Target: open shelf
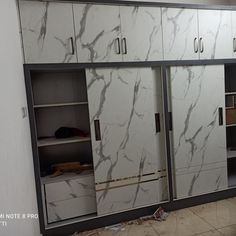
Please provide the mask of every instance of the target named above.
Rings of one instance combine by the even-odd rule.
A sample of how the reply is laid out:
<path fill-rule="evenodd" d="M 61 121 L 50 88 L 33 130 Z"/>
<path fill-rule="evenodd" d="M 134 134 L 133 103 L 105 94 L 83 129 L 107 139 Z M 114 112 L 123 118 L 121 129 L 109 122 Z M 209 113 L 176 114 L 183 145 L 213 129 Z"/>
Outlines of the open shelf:
<path fill-rule="evenodd" d="M 236 127 L 236 124 L 229 124 L 227 125 L 225 126 L 227 127 Z"/>
<path fill-rule="evenodd" d="M 236 92 L 226 92 L 225 94 L 226 96 L 231 95 L 236 95 Z"/>
<path fill-rule="evenodd" d="M 91 140 L 91 138 L 89 137 L 74 137 L 70 138 L 59 139 L 53 138 L 47 138 L 39 140 L 38 141 L 38 147 L 42 147 L 49 146 L 58 145 L 74 143 L 82 142 L 86 142 Z"/>
<path fill-rule="evenodd" d="M 227 158 L 235 158 L 236 156 L 236 150 L 232 150 L 228 149 L 227 152 Z"/>
<path fill-rule="evenodd" d="M 83 105 L 87 105 L 89 103 L 87 102 L 73 102 L 69 103 L 60 103 L 50 104 L 34 105 L 34 108 L 45 108 L 56 107 L 71 106 Z"/>

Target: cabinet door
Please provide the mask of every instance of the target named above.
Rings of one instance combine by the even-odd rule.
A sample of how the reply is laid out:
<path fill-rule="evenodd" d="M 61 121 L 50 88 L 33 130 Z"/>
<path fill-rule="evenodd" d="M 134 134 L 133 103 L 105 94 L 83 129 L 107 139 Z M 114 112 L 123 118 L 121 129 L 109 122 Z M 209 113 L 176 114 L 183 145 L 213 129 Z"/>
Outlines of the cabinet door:
<path fill-rule="evenodd" d="M 20 1 L 21 21 L 22 26 L 23 42 L 26 63 L 62 63 L 77 62 L 76 53 L 74 50 L 74 36 L 73 13 L 72 4 L 68 3 L 37 2 L 25 1 Z"/>
<path fill-rule="evenodd" d="M 192 60 L 199 59 L 198 36 L 198 18 L 196 9 L 172 8 L 162 8 L 162 14 L 163 36 L 164 60 Z"/>
<path fill-rule="evenodd" d="M 198 10 L 199 20 L 199 33 L 200 55 L 200 59 L 217 59 L 232 58 L 233 52 L 232 40 L 231 19 L 231 11 L 211 10 Z"/>
<path fill-rule="evenodd" d="M 233 54 L 233 58 L 236 58 L 236 12 L 234 11 L 232 11 L 231 13 L 231 17 L 232 33 L 232 39 L 233 47 L 232 45 Z"/>
<path fill-rule="evenodd" d="M 122 45 L 123 61 L 152 61 L 163 60 L 162 36 L 161 19 L 161 12 L 160 8 L 154 7 L 140 7 L 136 6 L 132 7 L 126 6 L 122 6 L 120 9 L 121 16 L 122 36 Z"/>
<path fill-rule="evenodd" d="M 176 188 L 177 198 L 186 197 L 216 191 L 227 187 L 227 172 L 226 163 L 227 159 L 226 148 L 226 141 L 225 118 L 224 112 L 225 108 L 224 87 L 224 65 L 217 66 L 200 66 L 178 67 L 171 67 L 170 71 L 171 77 L 171 89 L 173 128 L 173 147 L 174 169 L 176 184 Z"/>
<path fill-rule="evenodd" d="M 78 59 L 79 62 L 117 62 L 122 61 L 121 49 L 120 40 L 120 19 L 119 6 L 100 5 L 92 4 L 73 4 L 74 12 L 75 24 L 76 40 Z"/>
<path fill-rule="evenodd" d="M 148 68 L 127 68 L 125 69 L 90 69 L 86 70 L 90 119 L 91 125 L 91 134 L 93 153 L 93 158 L 95 173 L 95 183 L 102 183 L 123 179 L 129 177 L 139 176 L 156 172 L 165 169 L 165 156 L 163 140 L 164 140 L 163 118 L 161 104 L 161 92 L 153 92 L 157 89 L 161 90 L 161 85 L 155 79 L 154 73 Z M 160 127 L 160 131 L 156 131 L 155 118 L 155 113 L 159 113 Z M 98 133 L 98 121 L 100 125 L 100 136 Z M 160 103 L 154 103 L 158 97 Z"/>

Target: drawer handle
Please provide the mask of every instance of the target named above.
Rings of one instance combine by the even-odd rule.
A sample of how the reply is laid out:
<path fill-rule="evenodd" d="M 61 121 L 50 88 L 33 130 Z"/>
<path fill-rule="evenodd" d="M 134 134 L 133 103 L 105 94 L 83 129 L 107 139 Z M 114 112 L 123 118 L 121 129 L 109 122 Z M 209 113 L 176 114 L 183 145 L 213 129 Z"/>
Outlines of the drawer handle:
<path fill-rule="evenodd" d="M 233 38 L 233 52 L 236 52 L 236 38 Z"/>
<path fill-rule="evenodd" d="M 120 39 L 118 38 L 117 37 L 115 41 L 116 41 L 117 48 L 116 46 L 116 53 L 119 54 L 121 53 L 120 44 Z"/>
<path fill-rule="evenodd" d="M 168 112 L 169 122 L 169 131 L 172 131 L 173 130 L 172 121 L 172 112 Z"/>
<path fill-rule="evenodd" d="M 123 38 L 122 41 L 122 52 L 123 54 L 127 54 L 127 45 L 126 38 Z"/>
<path fill-rule="evenodd" d="M 204 51 L 204 47 L 203 38 L 200 38 L 200 52 L 203 53 Z"/>
<path fill-rule="evenodd" d="M 74 45 L 73 37 L 70 37 L 71 47 L 72 51 L 71 54 L 74 55 L 75 54 L 75 50 Z"/>
<path fill-rule="evenodd" d="M 198 47 L 197 38 L 195 36 L 194 41 L 194 52 L 197 53 L 198 51 Z"/>
<path fill-rule="evenodd" d="M 155 113 L 155 121 L 156 129 L 156 133 L 160 133 L 161 132 L 160 119 L 160 114 L 159 113 Z"/>
<path fill-rule="evenodd" d="M 219 126 L 223 126 L 223 109 L 221 106 L 218 110 L 219 116 Z"/>

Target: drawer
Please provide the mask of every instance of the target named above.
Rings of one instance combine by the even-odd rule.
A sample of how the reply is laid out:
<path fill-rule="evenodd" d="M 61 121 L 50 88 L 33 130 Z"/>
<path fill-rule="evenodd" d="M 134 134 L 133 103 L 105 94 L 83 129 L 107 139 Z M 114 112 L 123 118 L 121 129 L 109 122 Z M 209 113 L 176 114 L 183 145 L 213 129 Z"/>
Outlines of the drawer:
<path fill-rule="evenodd" d="M 62 181 L 53 183 L 45 184 L 45 193 L 47 202 L 53 202 L 67 200 L 74 198 L 76 198 L 89 195 L 94 195 L 95 197 L 95 191 L 94 176 L 92 175 L 87 175 L 85 176 L 78 176 L 78 178 L 69 179 Z"/>
<path fill-rule="evenodd" d="M 58 222 L 59 221 L 68 219 L 85 215 L 96 213 L 96 200 L 95 195 L 91 195 L 93 196 L 84 196 L 67 200 L 63 201 L 53 202 L 47 202 L 47 213 L 48 223 Z"/>

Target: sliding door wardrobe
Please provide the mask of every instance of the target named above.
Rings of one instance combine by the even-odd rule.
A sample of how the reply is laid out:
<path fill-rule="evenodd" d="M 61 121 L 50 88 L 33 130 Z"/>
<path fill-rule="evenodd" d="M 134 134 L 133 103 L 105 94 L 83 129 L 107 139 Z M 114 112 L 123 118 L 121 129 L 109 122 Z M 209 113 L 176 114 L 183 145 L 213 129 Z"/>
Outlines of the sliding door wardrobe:
<path fill-rule="evenodd" d="M 234 80 L 236 73 L 236 44 L 235 9 L 204 6 L 183 4 L 132 3 L 89 3 L 19 0 L 19 7 L 22 41 L 25 63 L 25 78 L 30 122 L 37 197 L 41 231 L 43 235 L 67 235 L 77 231 L 96 228 L 153 213 L 160 206 L 172 210 L 228 197 L 236 195 L 236 141 L 236 86 Z"/>

